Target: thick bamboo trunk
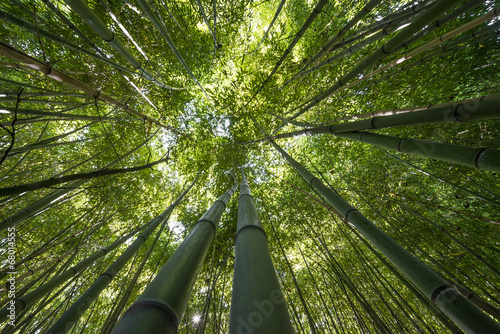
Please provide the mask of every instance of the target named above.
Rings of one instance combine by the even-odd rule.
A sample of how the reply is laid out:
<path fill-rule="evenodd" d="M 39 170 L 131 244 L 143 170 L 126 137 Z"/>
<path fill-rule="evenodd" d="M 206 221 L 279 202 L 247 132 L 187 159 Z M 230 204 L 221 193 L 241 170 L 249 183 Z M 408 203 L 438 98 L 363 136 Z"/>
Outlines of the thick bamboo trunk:
<path fill-rule="evenodd" d="M 428 141 L 409 138 L 403 138 L 367 132 L 344 132 L 335 134 L 336 136 L 366 143 L 396 151 L 453 163 L 481 170 L 486 170 L 500 172 L 500 151 L 488 148 L 475 148 L 466 146 Z"/>
<path fill-rule="evenodd" d="M 343 199 L 339 194 L 323 184 L 322 182 L 275 143 L 270 141 L 275 148 L 290 165 L 317 191 L 352 224 L 380 251 L 433 303 L 467 333 L 500 333 L 500 325 L 461 295 L 440 276 L 427 266 L 408 252 L 389 236 Z"/>
<path fill-rule="evenodd" d="M 127 248 L 93 283 L 68 309 L 50 329 L 45 333 L 54 334 L 66 333 L 70 331 L 73 325 L 77 323 L 84 313 L 99 296 L 103 290 L 107 287 L 120 271 L 132 258 L 139 250 L 149 237 L 170 215 L 174 209 L 182 200 L 196 182 L 197 177 L 190 186 L 162 213 L 148 223 L 148 226 Z"/>
<path fill-rule="evenodd" d="M 234 273 L 229 325 L 229 333 L 258 333 L 262 334 L 289 333 L 294 333 L 284 297 L 281 291 L 280 286 L 271 258 L 266 235 L 264 230 L 246 179 L 244 173 L 240 188 L 240 193 L 238 205 L 238 219 L 236 237 Z"/>
<path fill-rule="evenodd" d="M 187 306 L 190 294 L 216 231 L 217 226 L 229 200 L 236 189 L 236 185 L 222 195 L 198 221 L 181 244 L 164 265 L 155 278 L 148 286 L 144 292 L 126 312 L 111 333 L 149 334 L 162 333 L 176 333 Z"/>

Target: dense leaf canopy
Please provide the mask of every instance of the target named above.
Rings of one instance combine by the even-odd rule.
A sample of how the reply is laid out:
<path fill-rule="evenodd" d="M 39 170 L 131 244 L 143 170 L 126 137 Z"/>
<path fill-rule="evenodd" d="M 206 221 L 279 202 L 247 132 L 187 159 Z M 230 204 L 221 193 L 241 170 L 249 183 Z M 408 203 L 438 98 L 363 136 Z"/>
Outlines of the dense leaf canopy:
<path fill-rule="evenodd" d="M 196 184 L 173 214 L 150 254 L 154 233 L 76 324 L 73 333 L 107 333 L 106 324 L 143 260 L 147 261 L 122 311 L 136 299 L 196 222 L 221 194 L 235 185 L 231 173 L 241 180 L 238 168 L 244 168 L 269 241 L 271 253 L 295 329 L 298 333 L 449 333 L 453 328 L 412 292 L 412 287 L 350 224 L 302 179 L 265 138 L 306 128 L 369 119 L 372 112 L 420 107 L 494 95 L 499 92 L 500 60 L 497 13 L 493 1 L 458 1 L 413 32 L 411 23 L 430 15 L 434 1 L 380 1 L 370 12 L 364 12 L 365 1 L 223 1 L 219 0 L 83 1 L 114 35 L 105 42 L 106 31 L 95 30 L 70 4 L 81 1 L 37 0 L 12 0 L 0 2 L 0 188 L 4 188 L 68 175 L 135 167 L 168 158 L 149 168 L 53 185 L 0 198 L 3 226 L 18 211 L 27 216 L 1 235 L 2 291 L 9 288 L 6 280 L 17 276 L 16 297 L 33 289 L 161 213 L 200 174 Z M 399 152 L 329 134 L 276 138 L 281 147 L 410 252 L 456 286 L 470 289 L 478 301 L 500 308 L 500 216 L 500 178 L 496 172 Z M 231 293 L 237 211 L 237 193 L 229 202 L 179 328 L 179 333 L 227 333 Z M 372 130 L 381 134 L 477 148 L 499 149 L 500 132 L 497 116 L 475 121 L 405 125 Z M 133 238 L 48 294 L 15 323 L 27 333 L 43 333 L 129 245 Z M 407 54 L 461 27 L 460 32 L 404 59 Z M 15 248 L 16 274 L 7 274 L 9 247 Z M 34 211 L 28 207 L 56 191 L 57 195 L 42 208 Z M 392 50 L 383 49 L 404 33 L 410 34 Z M 476 112 L 478 102 L 464 103 L 467 112 Z M 139 66 L 115 46 L 118 40 Z M 463 26 L 493 11 L 475 26 Z M 150 16 L 155 15 L 164 33 L 156 27 Z M 9 246 L 9 233 L 15 233 L 15 245 Z M 2 308 L 10 299 L 2 293 Z M 140 4 L 149 5 L 149 14 Z"/>

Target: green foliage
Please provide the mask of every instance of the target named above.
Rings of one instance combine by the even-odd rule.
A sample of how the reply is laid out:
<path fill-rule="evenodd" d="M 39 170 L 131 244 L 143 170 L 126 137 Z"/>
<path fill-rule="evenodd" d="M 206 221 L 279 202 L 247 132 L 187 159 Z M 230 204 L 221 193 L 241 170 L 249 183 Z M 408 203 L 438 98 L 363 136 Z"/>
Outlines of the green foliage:
<path fill-rule="evenodd" d="M 16 226 L 16 261 L 27 260 L 17 267 L 18 277 L 78 247 L 75 257 L 68 255 L 50 267 L 38 270 L 16 285 L 17 291 L 30 290 L 162 212 L 201 171 L 197 184 L 174 212 L 134 286 L 124 311 L 140 294 L 196 222 L 217 197 L 235 184 L 230 172 L 239 176 L 237 168 L 243 166 L 267 235 L 273 260 L 297 332 L 351 333 L 384 332 L 403 333 L 448 333 L 449 327 L 437 318 L 361 239 L 342 218 L 325 206 L 322 200 L 266 141 L 258 141 L 273 131 L 313 98 L 327 89 L 398 33 L 390 34 L 341 59 L 283 86 L 362 8 L 363 2 L 330 1 L 259 93 L 255 95 L 318 2 L 288 0 L 266 38 L 258 46 L 281 1 L 217 1 L 217 48 L 195 0 L 157 0 L 148 2 L 162 22 L 181 55 L 208 95 L 207 99 L 135 1 L 104 1 L 131 35 L 126 35 L 98 0 L 88 0 L 88 5 L 150 73 L 163 83 L 183 90 L 167 90 L 137 74 L 121 73 L 110 66 L 0 19 L 0 42 L 5 43 L 125 103 L 144 114 L 185 134 L 181 135 L 147 122 L 65 121 L 1 113 L 2 107 L 14 108 L 20 91 L 18 108 L 120 118 L 134 117 L 125 111 L 88 96 L 32 96 L 27 93 L 57 92 L 81 93 L 32 69 L 24 68 L 0 52 L 0 154 L 9 148 L 13 131 L 15 149 L 86 127 L 57 141 L 92 140 L 30 151 L 7 157 L 0 165 L 1 187 L 32 182 L 58 176 L 97 170 L 146 141 L 145 145 L 114 167 L 119 168 L 143 165 L 169 155 L 169 162 L 146 170 L 91 180 L 50 204 L 42 213 L 34 213 Z M 409 251 L 454 284 L 464 286 L 498 309 L 499 232 L 500 177 L 493 173 L 386 150 L 328 135 L 282 138 L 278 144 Z M 467 39 L 464 35 L 479 31 L 499 20 L 493 19 L 463 34 L 463 40 L 447 49 L 436 47 L 343 91 L 338 91 L 295 120 L 312 125 L 362 113 L 456 101 L 499 93 L 500 61 L 498 31 Z M 197 281 L 187 310 L 179 328 L 179 333 L 226 333 L 228 328 L 238 197 L 233 195 Z M 77 14 L 61 1 L 52 2 L 96 47 L 87 44 L 41 1 L 2 1 L 0 9 L 50 32 L 133 71 L 127 61 L 97 35 Z M 420 125 L 380 129 L 378 133 L 476 147 L 499 148 L 499 123 L 496 119 L 477 122 Z M 57 293 L 57 289 L 16 322 L 27 332 L 44 332 L 125 249 L 125 245 L 98 261 Z M 75 332 L 98 333 L 153 242 L 149 239 L 132 262 L 122 270 L 75 327 Z M 484 2 L 369 68 L 364 75 L 493 9 L 493 2 Z M 354 44 L 344 43 L 361 35 L 365 27 L 402 10 L 414 2 L 384 1 L 348 31 L 329 58 Z M 54 191 L 43 189 L 0 199 L 0 213 L 3 220 Z M 200 0 L 213 32 L 213 1 Z M 7 230 L 0 239 L 0 257 L 6 266 Z M 301 300 L 285 260 L 286 255 L 305 302 Z M 298 131 L 298 126 L 287 124 L 280 132 Z M 54 104 L 49 101 L 75 102 L 75 107 Z M 32 259 L 27 256 L 39 247 L 41 252 Z M 26 103 L 30 99 L 44 100 L 48 103 Z M 306 308 L 315 323 L 307 322 Z M 4 293 L 0 307 L 9 301 Z"/>

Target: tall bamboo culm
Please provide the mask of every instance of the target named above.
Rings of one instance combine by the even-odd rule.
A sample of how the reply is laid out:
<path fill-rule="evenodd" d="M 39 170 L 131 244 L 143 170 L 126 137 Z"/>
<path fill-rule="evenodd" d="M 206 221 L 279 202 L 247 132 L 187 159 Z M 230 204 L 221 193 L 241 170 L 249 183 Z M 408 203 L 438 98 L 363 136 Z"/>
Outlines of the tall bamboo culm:
<path fill-rule="evenodd" d="M 230 312 L 229 329 L 229 334 L 257 333 L 262 334 L 281 334 L 294 333 L 287 308 L 273 264 L 270 253 L 266 234 L 264 230 L 246 179 L 242 170 L 243 179 L 240 186 L 240 192 L 238 206 L 238 220 L 237 227 L 233 287 Z"/>
<path fill-rule="evenodd" d="M 210 245 L 215 235 L 218 223 L 232 195 L 237 190 L 235 186 L 220 196 L 194 226 L 186 238 L 163 266 L 155 278 L 148 286 L 142 294 L 125 313 L 111 333 L 113 334 L 121 333 L 140 334 L 165 334 L 176 333 L 188 304 L 189 297 Z"/>
<path fill-rule="evenodd" d="M 465 298 L 443 278 L 403 248 L 393 239 L 379 228 L 371 221 L 365 217 L 356 209 L 344 200 L 338 193 L 326 186 L 316 177 L 303 166 L 289 155 L 279 146 L 271 140 L 269 141 L 281 155 L 306 181 L 312 188 L 322 195 L 325 199 L 381 252 L 432 302 L 462 329 L 467 333 L 475 334 L 480 333 L 500 333 L 500 325 Z"/>

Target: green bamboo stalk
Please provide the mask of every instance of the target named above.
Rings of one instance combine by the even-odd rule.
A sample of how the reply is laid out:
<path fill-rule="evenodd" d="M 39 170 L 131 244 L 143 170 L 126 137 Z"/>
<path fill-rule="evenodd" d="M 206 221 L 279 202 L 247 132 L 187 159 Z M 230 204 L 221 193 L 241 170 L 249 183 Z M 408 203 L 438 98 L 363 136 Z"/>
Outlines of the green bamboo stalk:
<path fill-rule="evenodd" d="M 328 0 L 320 0 L 317 4 L 308 18 L 301 28 L 296 34 L 296 35 L 284 53 L 275 65 L 273 69 L 269 75 L 259 87 L 257 91 L 253 95 L 249 102 L 247 104 L 263 89 L 266 84 L 276 72 L 281 65 L 284 61 L 286 57 L 290 54 L 292 50 L 316 18 L 321 12 L 323 8 L 328 2 Z"/>
<path fill-rule="evenodd" d="M 488 148 L 476 148 L 465 146 L 428 141 L 409 138 L 403 138 L 367 132 L 344 132 L 335 134 L 336 136 L 366 143 L 396 151 L 453 163 L 481 170 L 500 171 L 500 151 Z"/>
<path fill-rule="evenodd" d="M 57 141 L 81 130 L 92 125 L 98 123 L 96 122 L 92 122 L 68 132 L 42 140 L 38 140 L 37 142 L 23 146 L 23 147 L 14 148 L 10 151 L 13 152 L 24 152 L 28 151 L 32 149 L 36 149 L 40 146 L 46 145 Z"/>
<path fill-rule="evenodd" d="M 344 123 L 316 127 L 277 135 L 272 138 L 286 138 L 304 134 L 310 135 L 324 133 L 332 133 L 337 134 L 343 132 L 348 132 L 372 129 L 377 129 L 401 126 L 405 126 L 421 124 L 431 124 L 478 121 L 482 120 L 495 119 L 500 117 L 500 98 L 496 94 L 489 97 L 485 97 L 431 106 L 412 108 L 407 108 L 400 110 L 374 112 L 374 114 L 381 114 L 390 116 L 377 116 L 367 119 Z"/>
<path fill-rule="evenodd" d="M 274 147 L 293 168 L 317 191 L 378 249 L 431 301 L 442 311 L 446 314 L 460 327 L 468 333 L 493 333 L 500 332 L 500 325 L 487 316 L 478 308 L 462 296 L 441 277 L 399 245 L 396 241 L 381 230 L 372 222 L 365 217 L 356 209 L 346 202 L 338 193 L 327 187 L 317 178 L 289 155 L 284 150 L 271 140 L 269 140 Z"/>
<path fill-rule="evenodd" d="M 85 179 L 76 181 L 70 184 L 67 188 L 58 190 L 50 194 L 45 196 L 39 200 L 14 214 L 0 222 L 0 232 L 8 228 L 16 225 L 25 219 L 34 215 L 46 208 L 52 203 L 56 201 L 67 193 L 79 187 L 89 181 Z M 135 148 L 124 154 L 119 157 L 106 165 L 105 168 L 109 168 L 115 165 L 124 159 L 128 157 L 134 153 L 146 144 L 152 137 L 151 135 L 148 139 Z"/>
<path fill-rule="evenodd" d="M 270 31 L 273 25 L 277 19 L 283 7 L 286 2 L 286 0 L 282 0 L 279 5 L 277 9 L 271 22 L 267 28 L 262 38 L 257 46 L 253 52 L 256 52 L 260 47 L 263 42 L 266 38 Z"/>
<path fill-rule="evenodd" d="M 364 17 L 369 13 L 382 1 L 380 0 L 370 0 L 355 16 L 344 25 L 335 36 L 330 39 L 324 46 L 322 46 L 321 50 L 308 60 L 309 61 L 305 64 L 300 72 L 304 71 L 311 63 L 313 64 L 320 60 L 325 55 L 338 43 L 340 42 L 341 37 L 347 33 L 350 29 Z"/>
<path fill-rule="evenodd" d="M 117 118 L 101 116 L 77 115 L 73 114 L 69 114 L 61 112 L 48 112 L 40 110 L 32 109 L 17 108 L 13 107 L 0 106 L 0 111 L 4 113 L 10 113 L 12 114 L 17 113 L 18 115 L 39 116 L 57 117 L 58 118 L 76 120 L 111 121 L 142 121 L 141 119 L 135 118 Z"/>
<path fill-rule="evenodd" d="M 63 92 L 28 92 L 24 91 L 19 95 L 22 97 L 60 97 L 64 96 L 69 97 L 79 97 L 84 98 L 87 96 L 81 93 Z M 4 98 L 17 97 L 17 92 L 13 91 L 3 91 L 1 92 L 0 93 L 0 98 Z"/>
<path fill-rule="evenodd" d="M 31 191 L 42 188 L 49 188 L 53 186 L 71 181 L 87 179 L 86 180 L 94 178 L 138 171 L 149 168 L 161 163 L 168 161 L 168 157 L 151 163 L 146 164 L 141 166 L 109 170 L 109 169 L 100 170 L 92 172 L 83 173 L 61 176 L 56 178 L 52 178 L 37 182 L 27 184 L 23 184 L 9 187 L 0 188 L 0 196 L 8 196 L 28 191 Z"/>
<path fill-rule="evenodd" d="M 304 311 L 309 325 L 309 329 L 311 333 L 316 334 L 317 332 L 316 323 L 313 318 L 310 311 L 299 284 L 298 285 L 297 279 L 283 247 L 280 240 L 279 236 L 276 231 L 272 223 L 271 226 L 279 247 L 284 260 L 292 279 L 292 282 L 294 286 Z M 234 298 L 239 298 L 238 296 Z M 270 319 L 273 320 L 275 319 Z"/>
<path fill-rule="evenodd" d="M 164 88 L 169 88 L 155 79 L 153 75 L 149 73 L 125 46 L 121 41 L 92 10 L 88 7 L 86 3 L 81 0 L 64 0 L 66 4 L 70 6 L 97 34 L 131 64 L 136 69 L 147 78 Z"/>
<path fill-rule="evenodd" d="M 152 22 L 170 47 L 172 51 L 186 70 L 190 76 L 200 88 L 203 92 L 207 98 L 209 98 L 207 94 L 202 86 L 196 78 L 185 61 L 179 52 L 173 41 L 170 37 L 164 25 L 160 21 L 145 0 L 137 0 L 137 2 L 141 7 L 149 20 Z"/>
<path fill-rule="evenodd" d="M 93 48 L 96 52 L 102 56 L 106 56 L 105 55 L 95 43 L 94 43 L 80 30 L 49 0 L 42 0 L 43 3 L 58 16 L 61 21 L 71 30 L 79 37 L 88 45 Z M 19 0 L 14 0 L 17 1 Z"/>
<path fill-rule="evenodd" d="M 188 193 L 195 183 L 198 177 L 196 177 L 189 187 L 163 212 L 148 223 L 148 227 L 127 248 L 94 282 L 69 308 L 59 319 L 46 333 L 51 334 L 67 333 L 78 321 L 84 313 L 99 296 L 103 290 L 107 287 L 120 271 L 139 250 L 143 244 L 147 241 L 148 237 L 155 231 L 158 226 L 168 219 L 173 210 L 177 207 L 182 200 L 184 196 Z"/>
<path fill-rule="evenodd" d="M 407 43 L 410 44 L 422 37 L 445 25 L 445 24 L 454 19 L 461 16 L 464 13 L 470 10 L 479 5 L 485 2 L 481 0 L 470 0 L 452 12 L 440 18 L 435 22 L 413 36 Z"/>
<path fill-rule="evenodd" d="M 414 15 L 421 14 L 421 10 L 416 9 L 414 13 L 409 13 L 413 15 L 412 16 L 403 20 L 392 21 L 388 24 L 383 26 L 383 29 L 379 32 L 373 35 L 358 43 L 351 46 L 345 50 L 312 67 L 312 68 L 306 71 L 306 66 L 300 71 L 292 78 L 283 84 L 280 90 L 287 86 L 291 82 L 306 75 L 335 61 L 352 54 L 360 50 L 366 46 L 386 36 L 388 36 L 397 30 L 399 27 L 412 21 Z M 317 63 L 320 59 L 315 62 Z M 330 53 L 330 51 L 326 53 Z"/>
<path fill-rule="evenodd" d="M 84 142 L 104 137 L 106 135 L 101 135 L 93 137 L 87 138 L 71 141 L 66 142 L 41 145 L 27 146 L 16 148 L 11 149 L 7 155 L 7 157 L 9 157 L 20 154 L 30 151 L 41 149 L 50 149 L 54 147 L 62 146 L 71 145 L 78 143 Z M 0 154 L 4 154 L 5 150 L 0 150 Z"/>
<path fill-rule="evenodd" d="M 127 287 L 124 293 L 121 297 L 112 313 L 110 313 L 103 326 L 101 330 L 101 334 L 106 334 L 110 333 L 112 329 L 115 325 L 132 292 L 133 289 L 136 285 L 138 279 L 151 254 L 158 239 L 161 234 L 161 229 L 156 238 L 153 242 L 151 246 L 141 262 L 138 267 L 135 273 Z M 169 233 L 169 241 L 170 237 L 171 233 Z M 168 246 L 168 240 L 167 243 Z"/>
<path fill-rule="evenodd" d="M 49 250 L 81 234 L 86 230 L 90 228 L 94 229 L 99 227 L 109 220 L 114 214 L 107 217 L 102 218 L 99 222 L 93 225 L 84 227 L 84 228 L 59 241 L 55 242 L 58 238 L 76 225 L 79 221 L 84 219 L 88 215 L 92 213 L 93 214 L 97 207 L 102 203 L 98 203 L 92 208 L 76 219 L 75 221 L 59 231 L 56 235 L 45 242 L 39 247 L 35 249 L 31 252 L 25 256 L 19 261 L 5 269 L 0 270 L 0 279 L 3 279 L 7 273 L 7 272 L 12 271 L 20 266 L 25 263 L 45 253 Z M 89 220 L 93 218 L 90 216 Z"/>
<path fill-rule="evenodd" d="M 424 26 L 438 18 L 446 10 L 459 2 L 459 0 L 439 0 L 430 7 L 425 13 L 426 14 L 418 17 L 407 27 L 400 32 L 380 48 L 370 55 L 366 57 L 353 69 L 338 80 L 336 84 L 314 98 L 290 118 L 295 119 L 325 99 L 340 88 L 346 85 L 365 70 L 383 58 L 394 53 L 403 47 L 403 44 Z M 285 121 L 278 129 L 282 128 L 286 123 Z"/>
<path fill-rule="evenodd" d="M 264 230 L 246 179 L 242 170 L 243 178 L 240 187 L 240 193 L 238 205 L 238 221 L 236 235 L 236 242 L 234 272 L 229 325 L 229 333 L 251 333 L 255 332 L 262 333 L 294 333 L 284 297 L 281 291 L 279 282 L 274 269 L 268 246 L 266 234 Z"/>
<path fill-rule="evenodd" d="M 55 288 L 77 274 L 81 272 L 93 264 L 98 259 L 109 253 L 121 245 L 138 232 L 148 227 L 152 221 L 149 221 L 120 238 L 81 261 L 77 264 L 59 275 L 52 278 L 51 280 L 25 295 L 19 297 L 14 300 L 15 308 L 15 314 L 17 314 L 21 311 L 29 308 L 41 298 L 52 291 Z M 10 311 L 5 307 L 0 310 L 0 322 L 5 321 Z"/>
<path fill-rule="evenodd" d="M 34 70 L 38 71 L 48 76 L 57 81 L 62 82 L 95 97 L 95 98 L 112 104 L 147 121 L 168 129 L 180 134 L 183 134 L 176 130 L 144 115 L 128 105 L 117 100 L 100 91 L 89 86 L 55 69 L 50 65 L 29 56 L 7 44 L 1 41 L 0 42 L 0 54 L 1 54 L 15 60 L 28 65 Z"/>
<path fill-rule="evenodd" d="M 190 293 L 195 282 L 216 231 L 217 226 L 229 200 L 236 189 L 236 185 L 217 199 L 210 208 L 193 227 L 189 234 L 164 265 L 155 278 L 122 317 L 111 333 L 143 333 L 147 334 L 162 333 L 177 333 L 177 329 L 185 312 L 188 302 Z"/>
<path fill-rule="evenodd" d="M 433 4 L 436 0 L 425 0 L 413 5 L 410 5 L 403 9 L 399 12 L 391 14 L 366 26 L 364 26 L 359 29 L 351 34 L 349 40 L 344 40 L 338 44 L 333 48 L 343 47 L 376 32 L 381 29 L 384 29 L 399 21 L 410 19 L 406 23 L 410 22 L 416 14 L 421 14 Z"/>
<path fill-rule="evenodd" d="M 214 40 L 214 43 L 216 43 L 215 35 L 214 34 L 210 25 L 204 9 L 200 1 L 201 0 L 196 0 L 199 10 L 206 25 L 208 29 L 210 34 Z"/>
<path fill-rule="evenodd" d="M 141 73 L 129 69 L 112 61 L 105 57 L 101 56 L 89 51 L 82 48 L 75 44 L 68 41 L 63 38 L 43 29 L 39 28 L 32 24 L 3 11 L 0 11 L 0 20 L 13 24 L 25 30 L 41 36 L 45 38 L 58 43 L 61 45 L 85 55 L 89 56 L 101 62 L 111 66 L 117 70 L 125 72 L 136 75 L 140 75 Z M 152 81 L 156 83 L 151 77 L 145 76 L 146 79 Z M 173 87 L 165 87 L 171 89 L 180 89 Z"/>
<path fill-rule="evenodd" d="M 361 78 L 341 87 L 342 91 L 356 85 L 364 81 L 405 61 L 414 57 L 419 54 L 456 36 L 500 15 L 500 7 L 498 7 L 476 19 L 461 26 L 421 46 L 414 50 L 391 62 L 365 75 Z M 412 43 L 411 39 L 404 45 Z"/>

